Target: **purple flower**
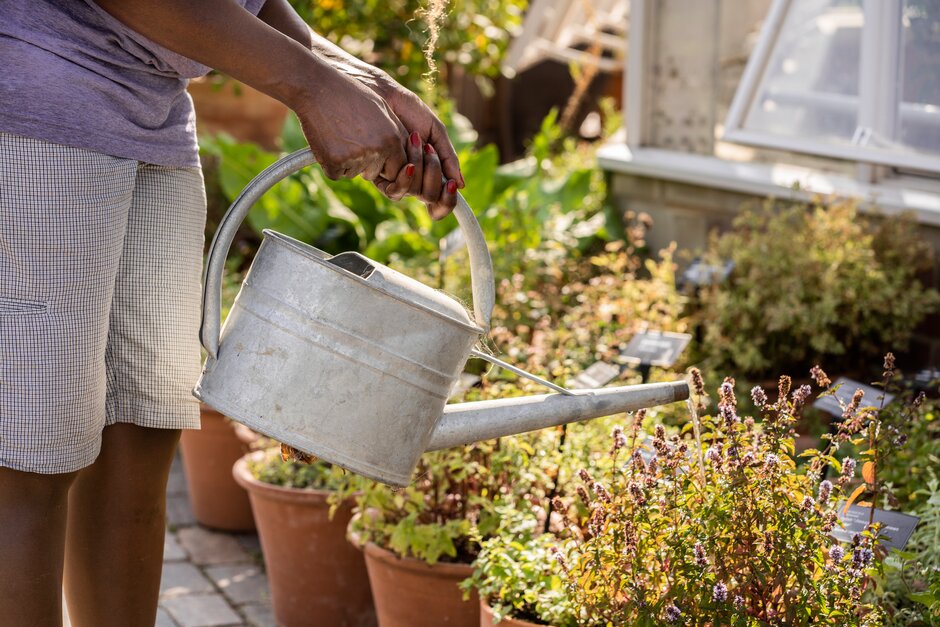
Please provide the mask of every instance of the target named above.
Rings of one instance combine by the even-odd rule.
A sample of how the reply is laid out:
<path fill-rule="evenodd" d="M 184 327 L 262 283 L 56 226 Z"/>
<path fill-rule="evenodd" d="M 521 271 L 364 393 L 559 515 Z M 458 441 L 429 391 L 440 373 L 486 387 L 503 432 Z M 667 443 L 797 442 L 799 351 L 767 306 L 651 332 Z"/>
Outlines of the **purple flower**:
<path fill-rule="evenodd" d="M 665 617 L 668 622 L 673 623 L 679 620 L 682 615 L 681 611 L 675 604 L 671 604 L 665 608 Z"/>
<path fill-rule="evenodd" d="M 818 502 L 821 506 L 825 506 L 827 504 L 830 497 L 833 485 L 829 480 L 825 480 L 820 483 L 818 495 Z"/>
<path fill-rule="evenodd" d="M 796 409 L 802 407 L 808 398 L 812 391 L 810 386 L 804 384 L 792 393 L 793 404 Z"/>
<path fill-rule="evenodd" d="M 771 453 L 766 455 L 764 465 L 765 469 L 769 471 L 775 469 L 779 464 L 779 459 L 777 455 Z"/>
<path fill-rule="evenodd" d="M 712 463 L 717 464 L 721 463 L 721 448 L 717 445 L 713 445 L 707 449 L 705 455 L 705 459 Z"/>
<path fill-rule="evenodd" d="M 760 408 L 766 406 L 768 399 L 766 393 L 760 386 L 754 386 L 751 391 L 751 397 L 755 405 Z"/>
<path fill-rule="evenodd" d="M 844 555 L 844 549 L 840 545 L 836 545 L 831 547 L 829 551 L 829 556 L 834 563 L 838 564 L 843 559 Z"/>
<path fill-rule="evenodd" d="M 612 435 L 613 439 L 613 450 L 616 451 L 622 448 L 627 445 L 627 440 L 625 436 L 621 427 L 618 426 L 614 428 Z"/>
<path fill-rule="evenodd" d="M 696 542 L 693 547 L 694 556 L 695 564 L 701 567 L 704 567 L 708 565 L 708 560 L 704 548 L 700 542 Z"/>
<path fill-rule="evenodd" d="M 735 608 L 739 610 L 743 608 L 745 603 L 745 599 L 739 595 L 735 595 L 733 598 L 733 604 Z"/>
<path fill-rule="evenodd" d="M 728 596 L 728 590 L 725 584 L 721 582 L 719 582 L 714 585 L 713 590 L 713 599 L 715 602 L 722 603 L 726 601 Z"/>
<path fill-rule="evenodd" d="M 852 563 L 855 568 L 862 568 L 870 564 L 873 559 L 873 552 L 870 548 L 864 547 L 858 547 L 853 550 Z"/>
<path fill-rule="evenodd" d="M 810 512 L 814 510 L 815 501 L 808 495 L 804 497 L 801 507 L 802 511 Z"/>
<path fill-rule="evenodd" d="M 841 477 L 847 480 L 853 478 L 855 473 L 856 467 L 856 460 L 852 458 L 845 458 L 842 463 L 842 468 Z"/>

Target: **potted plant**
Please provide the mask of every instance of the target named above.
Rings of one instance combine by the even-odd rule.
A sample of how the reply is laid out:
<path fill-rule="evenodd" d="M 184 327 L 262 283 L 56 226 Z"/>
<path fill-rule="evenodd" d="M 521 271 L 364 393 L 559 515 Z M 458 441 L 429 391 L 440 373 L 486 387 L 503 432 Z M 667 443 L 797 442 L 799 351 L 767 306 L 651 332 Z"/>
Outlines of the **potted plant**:
<path fill-rule="evenodd" d="M 578 623 L 571 600 L 554 556 L 563 542 L 552 533 L 544 532 L 543 522 L 530 510 L 522 511 L 509 506 L 500 508 L 502 523 L 498 534 L 484 541 L 474 565 L 473 576 L 460 585 L 465 591 L 476 590 L 480 598 L 481 608 L 480 627 L 533 627 L 537 625 L 550 625 L 554 627 L 576 627 Z"/>
<path fill-rule="evenodd" d="M 271 591 L 273 610 L 278 624 L 289 627 L 316 624 L 344 627 L 368 627 L 376 624 L 368 577 L 362 555 L 345 541 L 346 528 L 352 515 L 352 502 L 343 496 L 355 491 L 357 477 L 324 462 L 301 458 L 287 450 L 286 459 L 274 448 L 250 454 L 239 460 L 232 470 L 236 481 L 248 491 L 258 530 Z"/>
<path fill-rule="evenodd" d="M 238 425 L 210 407 L 202 405 L 200 410 L 201 428 L 197 430 L 183 430 L 180 440 L 184 470 L 190 500 L 195 518 L 202 525 L 220 530 L 236 532 L 254 531 L 255 525 L 248 496 L 245 490 L 233 480 L 231 471 L 232 465 L 252 448 L 258 439 L 257 435 L 246 428 L 236 429 Z"/>
<path fill-rule="evenodd" d="M 418 625 L 447 625 L 479 627 L 479 601 L 473 592 L 466 599 L 458 584 L 472 575 L 472 562 L 480 551 L 480 541 L 494 534 L 499 525 L 498 504 L 544 498 L 551 481 L 540 462 L 540 451 L 553 449 L 536 445 L 533 438 L 553 437 L 550 431 L 525 437 L 506 438 L 424 455 L 418 465 L 415 483 L 399 491 L 374 482 L 365 486 L 357 499 L 357 513 L 349 525 L 349 541 L 363 547 L 380 625 L 384 627 L 414 627 Z"/>

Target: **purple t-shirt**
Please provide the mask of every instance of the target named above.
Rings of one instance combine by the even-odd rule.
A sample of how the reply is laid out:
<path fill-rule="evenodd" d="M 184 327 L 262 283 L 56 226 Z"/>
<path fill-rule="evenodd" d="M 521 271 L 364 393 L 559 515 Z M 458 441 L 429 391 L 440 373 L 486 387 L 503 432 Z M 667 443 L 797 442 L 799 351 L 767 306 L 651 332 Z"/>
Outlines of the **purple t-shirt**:
<path fill-rule="evenodd" d="M 193 104 L 186 90 L 188 79 L 204 75 L 210 69 L 159 45 L 115 20 L 91 0 L 0 0 L 0 131 L 165 166 L 195 166 L 199 164 Z M 248 10 L 257 15 L 265 0 L 238 0 Z"/>

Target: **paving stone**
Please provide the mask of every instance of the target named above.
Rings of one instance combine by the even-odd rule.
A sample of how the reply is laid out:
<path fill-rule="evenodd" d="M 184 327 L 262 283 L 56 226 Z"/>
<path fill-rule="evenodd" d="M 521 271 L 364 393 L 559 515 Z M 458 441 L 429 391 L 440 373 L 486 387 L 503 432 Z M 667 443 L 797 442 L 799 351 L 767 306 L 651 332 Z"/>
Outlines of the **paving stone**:
<path fill-rule="evenodd" d="M 210 595 L 193 595 L 176 597 L 163 602 L 163 606 L 177 623 L 182 627 L 208 627 L 239 626 L 243 624 L 241 617 L 227 604 L 221 595 L 217 594 Z"/>
<path fill-rule="evenodd" d="M 201 566 L 249 562 L 252 560 L 235 538 L 230 535 L 211 531 L 197 526 L 180 529 L 177 536 L 180 543 L 189 556 L 192 562 Z"/>
<path fill-rule="evenodd" d="M 175 535 L 168 531 L 165 533 L 164 560 L 165 562 L 178 561 L 183 561 L 187 559 L 187 554 L 180 545 Z"/>
<path fill-rule="evenodd" d="M 270 605 L 266 604 L 258 605 L 246 605 L 241 607 L 240 610 L 244 615 L 248 625 L 252 627 L 279 627 L 275 619 L 273 611 Z"/>
<path fill-rule="evenodd" d="M 260 568 L 252 564 L 241 564 L 239 565 L 213 566 L 206 569 L 206 574 L 229 601 L 237 605 L 267 602 L 270 598 L 267 580 Z"/>
<path fill-rule="evenodd" d="M 195 525 L 197 521 L 192 511 L 188 496 L 185 494 L 168 495 L 166 504 L 167 508 L 167 524 L 172 527 L 180 528 Z"/>
<path fill-rule="evenodd" d="M 202 574 L 198 568 L 187 562 L 168 562 L 163 564 L 160 592 L 161 598 L 166 599 L 181 596 L 202 593 L 214 593 L 215 589 L 210 581 Z"/>
<path fill-rule="evenodd" d="M 177 623 L 171 618 L 169 614 L 166 610 L 162 608 L 158 608 L 156 620 L 154 627 L 177 627 Z"/>
<path fill-rule="evenodd" d="M 245 551 L 250 554 L 261 556 L 261 549 L 260 540 L 257 533 L 238 533 L 233 535 Z"/>

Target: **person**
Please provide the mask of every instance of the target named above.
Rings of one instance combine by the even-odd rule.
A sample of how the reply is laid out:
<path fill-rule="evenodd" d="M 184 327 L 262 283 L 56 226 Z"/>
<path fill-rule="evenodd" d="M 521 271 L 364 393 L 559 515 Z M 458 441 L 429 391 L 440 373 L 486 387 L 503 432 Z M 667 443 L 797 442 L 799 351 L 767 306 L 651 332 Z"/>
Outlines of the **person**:
<path fill-rule="evenodd" d="M 317 160 L 330 178 L 364 176 L 392 199 L 411 194 L 423 200 L 434 219 L 449 214 L 464 180 L 444 126 L 418 97 L 375 68 L 356 59 L 311 31 L 285 0 L 0 0 L 0 421 L 0 623 L 6 627 L 61 625 L 63 588 L 73 626 L 130 627 L 155 624 L 165 529 L 165 485 L 181 428 L 198 428 L 198 405 L 190 393 L 200 370 L 198 331 L 205 197 L 198 159 L 192 103 L 185 90 L 187 80 L 215 68 L 285 103 L 295 111 Z"/>

